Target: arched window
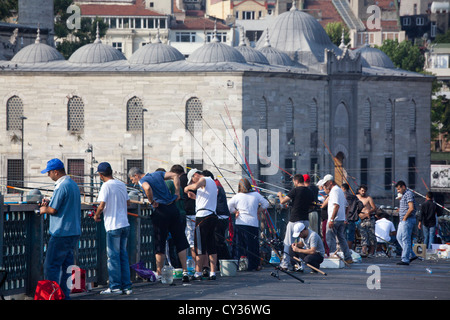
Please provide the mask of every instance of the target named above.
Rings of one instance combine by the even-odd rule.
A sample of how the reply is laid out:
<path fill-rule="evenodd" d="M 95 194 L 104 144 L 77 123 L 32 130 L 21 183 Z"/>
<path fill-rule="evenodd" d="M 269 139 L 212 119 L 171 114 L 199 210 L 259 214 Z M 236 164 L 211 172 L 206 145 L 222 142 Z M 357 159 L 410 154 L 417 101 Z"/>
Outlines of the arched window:
<path fill-rule="evenodd" d="M 186 114 L 185 125 L 187 130 L 194 134 L 194 132 L 202 132 L 202 106 L 201 102 L 199 98 L 194 97 L 189 99 L 186 103 Z"/>
<path fill-rule="evenodd" d="M 83 131 L 84 127 L 84 104 L 82 98 L 78 96 L 74 96 L 69 99 L 68 104 L 68 130 L 76 132 Z"/>
<path fill-rule="evenodd" d="M 6 106 L 6 117 L 7 121 L 6 126 L 7 126 L 7 130 L 21 130 L 22 128 L 22 119 L 21 119 L 23 115 L 23 103 L 21 99 L 17 96 L 12 96 L 12 97 L 8 99 Z"/>
<path fill-rule="evenodd" d="M 142 130 L 143 110 L 143 105 L 142 100 L 135 96 L 133 97 L 127 101 L 127 131 L 140 131 Z"/>

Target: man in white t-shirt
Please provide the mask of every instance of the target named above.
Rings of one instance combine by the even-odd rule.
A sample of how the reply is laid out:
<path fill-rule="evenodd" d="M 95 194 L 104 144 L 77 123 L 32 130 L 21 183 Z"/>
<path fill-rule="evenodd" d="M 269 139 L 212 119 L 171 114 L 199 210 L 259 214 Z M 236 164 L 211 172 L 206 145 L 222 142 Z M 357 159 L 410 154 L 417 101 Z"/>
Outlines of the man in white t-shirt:
<path fill-rule="evenodd" d="M 375 226 L 375 233 L 377 241 L 377 247 L 386 246 L 386 244 L 391 242 L 391 237 L 396 235 L 396 230 L 394 225 L 392 221 L 388 220 L 388 215 L 380 210 L 375 216 L 377 219 Z"/>
<path fill-rule="evenodd" d="M 106 162 L 102 162 L 98 166 L 97 172 L 103 184 L 101 188 L 97 199 L 99 203 L 94 218 L 95 222 L 100 222 L 102 212 L 104 217 L 104 223 L 107 236 L 107 247 L 109 282 L 109 288 L 101 292 L 101 294 L 119 294 L 123 293 L 128 294 L 132 292 L 131 287 L 130 272 L 127 249 L 127 243 L 130 227 L 127 216 L 127 208 L 130 202 L 126 187 L 124 183 L 113 178 L 110 164 Z"/>
<path fill-rule="evenodd" d="M 350 251 L 345 234 L 346 210 L 348 210 L 348 204 L 344 193 L 341 189 L 330 176 L 329 180 L 323 182 L 325 192 L 329 194 L 328 198 L 326 199 L 328 208 L 328 221 L 326 229 L 326 241 L 330 250 L 330 254 L 336 251 L 336 238 L 339 243 L 340 248 L 343 253 L 345 262 L 348 263 L 353 263 Z"/>
<path fill-rule="evenodd" d="M 207 256 L 209 257 L 210 271 L 209 280 L 216 280 L 215 272 L 217 263 L 217 253 L 215 237 L 215 230 L 218 220 L 216 213 L 218 189 L 214 180 L 209 177 L 204 176 L 202 172 L 196 169 L 191 169 L 188 173 L 188 184 L 183 191 L 191 198 L 195 198 L 196 214 L 196 219 L 194 237 L 194 247 L 196 251 L 196 271 L 193 278 L 195 280 L 201 280 L 201 272 Z"/>

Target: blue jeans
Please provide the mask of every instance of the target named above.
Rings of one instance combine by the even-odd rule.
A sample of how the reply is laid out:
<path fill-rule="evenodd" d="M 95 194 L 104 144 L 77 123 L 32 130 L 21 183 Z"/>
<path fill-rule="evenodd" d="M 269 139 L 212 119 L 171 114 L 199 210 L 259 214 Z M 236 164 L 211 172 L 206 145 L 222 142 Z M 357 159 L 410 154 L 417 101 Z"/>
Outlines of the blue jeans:
<path fill-rule="evenodd" d="M 350 249 L 349 249 L 346 237 L 345 232 L 346 225 L 344 221 L 335 221 L 333 228 L 329 228 L 329 220 L 326 226 L 326 241 L 328 245 L 331 255 L 336 251 L 337 246 L 336 239 L 338 242 L 341 250 L 344 256 L 344 260 L 351 260 L 352 258 Z"/>
<path fill-rule="evenodd" d="M 409 263 L 411 258 L 416 257 L 412 250 L 412 233 L 416 223 L 416 217 L 411 217 L 404 221 L 402 220 L 399 222 L 397 234 L 397 240 L 402 248 L 401 261 Z"/>
<path fill-rule="evenodd" d="M 423 225 L 422 224 L 422 229 L 424 237 L 424 244 L 426 245 L 427 249 L 431 249 L 431 243 L 433 243 L 435 234 L 436 228 L 435 226 L 431 227 L 427 227 Z"/>
<path fill-rule="evenodd" d="M 79 236 L 57 237 L 50 236 L 47 249 L 44 265 L 44 279 L 57 282 L 60 286 L 67 300 L 69 299 L 70 291 L 67 285 L 67 281 L 72 274 L 73 271 L 67 272 L 68 268 L 74 264 L 74 255 L 73 253 L 78 244 Z"/>
<path fill-rule="evenodd" d="M 130 273 L 130 269 L 127 250 L 127 243 L 130 227 L 126 227 L 113 230 L 107 231 L 107 252 L 108 260 L 107 264 L 109 276 L 109 287 L 112 289 L 127 289 L 131 287 Z"/>

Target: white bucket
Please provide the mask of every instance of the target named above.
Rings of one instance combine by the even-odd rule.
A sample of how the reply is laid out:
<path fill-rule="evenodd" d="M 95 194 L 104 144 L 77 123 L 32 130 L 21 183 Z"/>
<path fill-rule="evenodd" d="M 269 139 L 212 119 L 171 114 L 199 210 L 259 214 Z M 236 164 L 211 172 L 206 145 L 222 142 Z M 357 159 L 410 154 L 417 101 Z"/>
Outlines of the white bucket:
<path fill-rule="evenodd" d="M 221 276 L 235 276 L 238 268 L 238 260 L 219 260 L 220 266 L 220 272 Z"/>

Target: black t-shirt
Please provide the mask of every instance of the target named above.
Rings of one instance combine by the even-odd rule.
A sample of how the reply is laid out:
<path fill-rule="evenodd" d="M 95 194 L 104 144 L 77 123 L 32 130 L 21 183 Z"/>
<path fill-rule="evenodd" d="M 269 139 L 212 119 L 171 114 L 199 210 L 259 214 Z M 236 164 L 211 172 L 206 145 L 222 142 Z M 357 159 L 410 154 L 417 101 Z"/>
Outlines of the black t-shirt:
<path fill-rule="evenodd" d="M 436 205 L 433 201 L 429 200 L 427 200 L 421 205 L 420 220 L 426 227 L 432 227 L 436 225 Z"/>
<path fill-rule="evenodd" d="M 311 206 L 314 200 L 313 192 L 309 188 L 302 186 L 293 189 L 289 192 L 287 196 L 292 200 L 292 205 L 289 220 L 291 222 L 295 222 L 301 220 L 308 220 L 308 214 Z"/>

